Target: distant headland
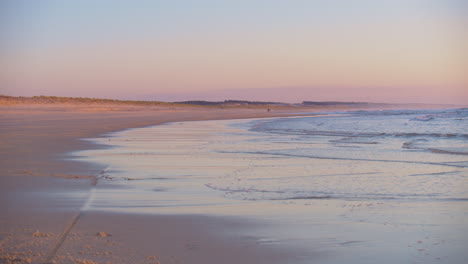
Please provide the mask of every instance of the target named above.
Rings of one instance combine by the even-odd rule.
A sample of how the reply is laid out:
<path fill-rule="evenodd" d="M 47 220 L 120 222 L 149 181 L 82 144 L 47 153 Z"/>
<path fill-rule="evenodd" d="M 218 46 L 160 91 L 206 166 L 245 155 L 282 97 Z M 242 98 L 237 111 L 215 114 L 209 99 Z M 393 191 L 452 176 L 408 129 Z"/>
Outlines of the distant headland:
<path fill-rule="evenodd" d="M 265 101 L 234 100 L 214 101 L 194 100 L 173 102 L 134 100 L 121 100 L 100 98 L 80 97 L 39 96 L 33 96 L 29 97 L 23 96 L 16 96 L 0 95 L 0 106 L 51 105 L 104 106 L 155 107 L 187 107 L 230 108 L 320 108 L 376 108 L 380 107 L 387 108 L 407 106 L 411 108 L 415 108 L 430 106 L 435 106 L 444 107 L 449 105 L 412 104 L 398 104 L 384 103 L 362 102 L 323 101 L 304 101 L 301 103 L 289 103 Z"/>

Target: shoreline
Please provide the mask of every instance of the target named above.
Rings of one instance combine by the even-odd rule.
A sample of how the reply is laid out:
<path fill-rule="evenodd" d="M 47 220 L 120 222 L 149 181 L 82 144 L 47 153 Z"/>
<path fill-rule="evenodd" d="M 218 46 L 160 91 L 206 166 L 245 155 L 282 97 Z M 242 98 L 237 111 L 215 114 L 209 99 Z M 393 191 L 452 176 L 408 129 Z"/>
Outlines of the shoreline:
<path fill-rule="evenodd" d="M 93 178 L 104 169 L 103 165 L 67 159 L 72 151 L 98 149 L 102 146 L 80 139 L 94 137 L 100 137 L 104 134 L 131 128 L 158 125 L 170 122 L 291 116 L 298 113 L 298 109 L 267 112 L 262 109 L 169 109 L 130 111 L 78 111 L 72 108 L 51 108 L 29 109 L 8 107 L 7 111 L 0 111 L 0 119 L 4 125 L 0 130 L 2 141 L 0 179 L 1 183 L 0 250 L 0 260 L 22 263 L 45 263 L 63 232 L 85 203 L 87 195 L 91 189 Z M 155 263 L 159 260 L 163 263 L 213 263 L 220 262 L 227 263 L 281 263 L 298 255 L 291 250 L 255 244 L 256 241 L 234 236 L 236 228 L 244 229 L 251 224 L 247 221 L 229 221 L 214 217 L 186 216 L 153 216 L 86 212 L 71 229 L 53 260 L 57 263 L 86 263 L 78 261 L 90 260 L 94 263 Z M 83 194 L 72 199 L 63 200 L 62 192 L 75 192 Z M 176 226 L 173 222 L 193 223 L 191 228 Z M 113 235 L 103 239 L 95 234 L 100 232 Z M 158 236 L 164 236 L 163 242 Z M 167 217 L 171 220 L 162 220 Z"/>
<path fill-rule="evenodd" d="M 93 211 L 85 212 L 73 223 L 86 201 L 94 180 L 105 167 L 104 165 L 69 159 L 74 151 L 105 148 L 106 146 L 80 139 L 102 137 L 106 134 L 133 128 L 160 125 L 171 122 L 302 116 L 316 112 L 333 111 L 329 109 L 308 109 L 301 113 L 299 109 L 277 110 L 268 113 L 263 109 L 230 109 L 172 108 L 114 110 L 81 110 L 69 106 L 57 108 L 37 108 L 31 109 L 9 107 L 7 111 L 0 107 L 0 120 L 4 126 L 0 127 L 2 165 L 0 169 L 0 210 L 0 261 L 12 261 L 16 259 L 16 263 L 46 263 L 64 230 L 69 230 L 63 244 L 59 245 L 57 255 L 51 259 L 59 263 L 240 263 L 306 263 L 326 257 L 326 252 L 306 252 L 279 244 L 263 244 L 253 237 L 245 236 L 245 231 L 266 223 L 234 216 L 224 217 L 201 215 L 151 215 Z M 63 193 L 79 194 L 65 199 Z"/>

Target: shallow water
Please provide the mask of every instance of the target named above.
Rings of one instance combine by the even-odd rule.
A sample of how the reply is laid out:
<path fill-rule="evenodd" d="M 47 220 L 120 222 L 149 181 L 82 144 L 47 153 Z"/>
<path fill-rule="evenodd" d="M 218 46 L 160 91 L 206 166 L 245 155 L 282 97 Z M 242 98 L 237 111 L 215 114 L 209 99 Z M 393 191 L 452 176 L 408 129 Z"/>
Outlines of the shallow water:
<path fill-rule="evenodd" d="M 375 263 L 377 257 L 380 263 L 465 263 L 468 227 L 468 152 L 468 109 L 448 110 L 386 111 L 362 111 L 346 113 L 327 113 L 317 116 L 245 120 L 180 122 L 158 126 L 127 130 L 90 140 L 113 148 L 80 152 L 82 159 L 108 165 L 108 169 L 101 176 L 92 200 L 85 209 L 95 210 L 158 214 L 192 214 L 229 215 L 268 223 L 251 234 L 259 243 L 278 244 L 303 248 L 305 252 L 321 252 L 328 256 L 319 263 Z M 304 253 L 305 264 L 309 257 Z"/>

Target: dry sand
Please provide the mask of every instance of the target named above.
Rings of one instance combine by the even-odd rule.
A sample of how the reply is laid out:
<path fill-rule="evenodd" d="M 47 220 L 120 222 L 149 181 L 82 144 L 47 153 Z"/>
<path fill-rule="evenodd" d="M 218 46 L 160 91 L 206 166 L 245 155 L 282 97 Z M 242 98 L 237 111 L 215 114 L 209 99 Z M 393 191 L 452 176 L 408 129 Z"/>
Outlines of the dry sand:
<path fill-rule="evenodd" d="M 94 178 L 103 169 L 103 165 L 86 163 L 65 159 L 68 152 L 102 147 L 79 139 L 99 136 L 104 133 L 174 121 L 267 117 L 296 113 L 297 109 L 285 109 L 268 112 L 264 109 L 220 109 L 151 107 L 153 108 L 117 107 L 43 106 L 0 107 L 0 244 L 0 263 L 211 263 L 279 263 L 298 262 L 301 254 L 293 249 L 276 248 L 272 246 L 256 244 L 254 239 L 237 236 L 235 230 L 253 228 L 258 224 L 244 219 L 232 219 L 196 216 L 156 216 L 113 214 L 92 212 L 80 213 L 80 209 L 85 202 Z M 83 193 L 80 197 L 65 199 L 59 194 L 68 192 Z M 64 230 L 69 230 L 65 237 Z"/>

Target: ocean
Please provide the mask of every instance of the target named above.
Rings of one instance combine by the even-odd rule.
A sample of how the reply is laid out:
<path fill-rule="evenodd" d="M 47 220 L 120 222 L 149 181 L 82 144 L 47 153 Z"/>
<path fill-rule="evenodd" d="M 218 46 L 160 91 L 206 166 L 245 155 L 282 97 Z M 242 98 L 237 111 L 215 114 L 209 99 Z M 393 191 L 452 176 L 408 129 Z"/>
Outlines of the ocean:
<path fill-rule="evenodd" d="M 109 147 L 75 153 L 80 159 L 107 165 L 107 169 L 102 172 L 86 210 L 147 214 L 197 214 L 236 217 L 268 224 L 244 234 L 263 243 L 303 249 L 305 264 L 311 252 L 324 254 L 323 263 L 466 263 L 468 238 L 468 131 L 468 109 L 358 111 L 313 113 L 295 117 L 237 120 L 178 122 L 163 125 L 126 130 L 90 140 Z"/>

